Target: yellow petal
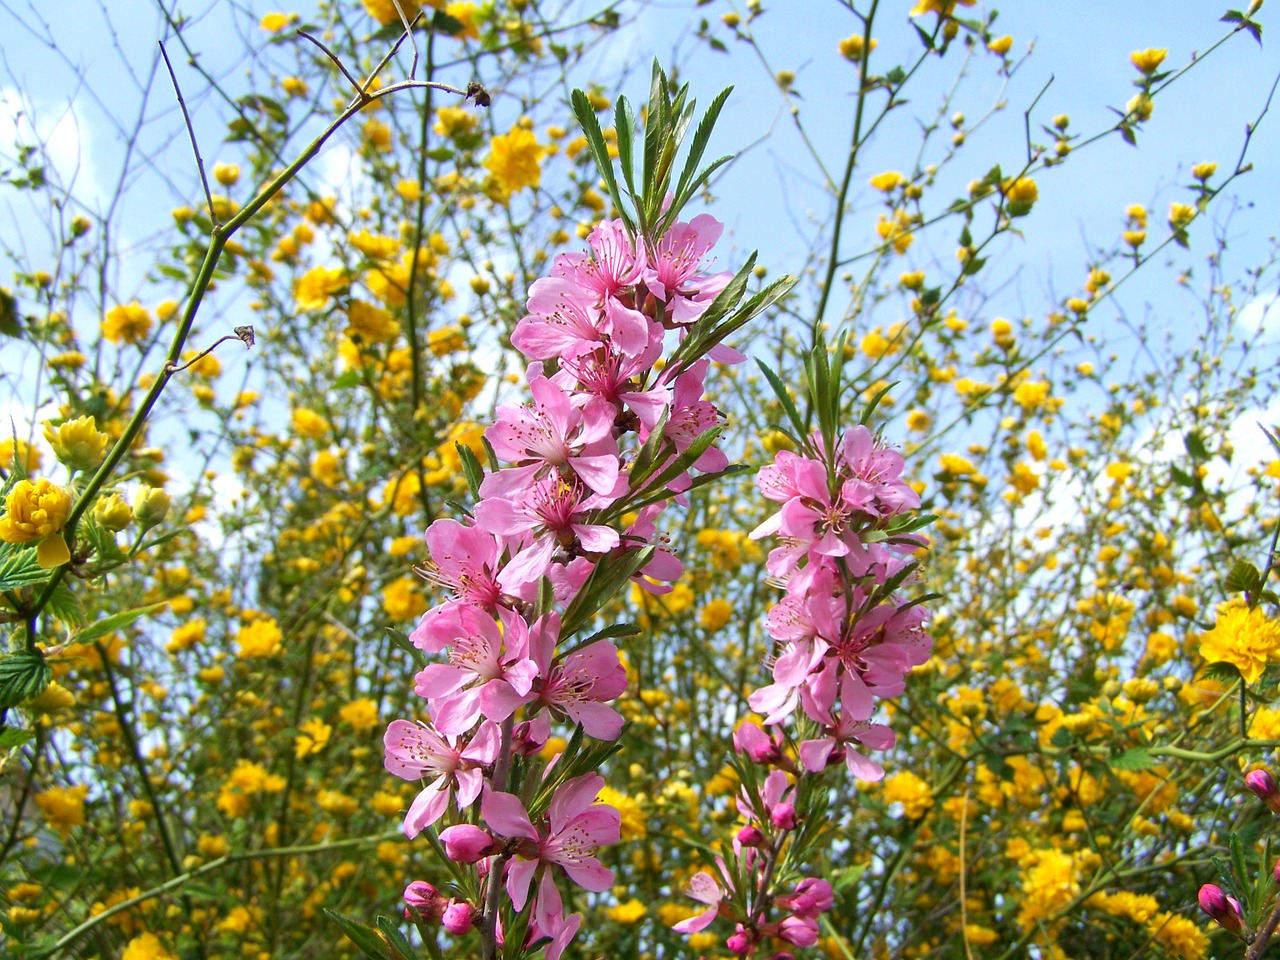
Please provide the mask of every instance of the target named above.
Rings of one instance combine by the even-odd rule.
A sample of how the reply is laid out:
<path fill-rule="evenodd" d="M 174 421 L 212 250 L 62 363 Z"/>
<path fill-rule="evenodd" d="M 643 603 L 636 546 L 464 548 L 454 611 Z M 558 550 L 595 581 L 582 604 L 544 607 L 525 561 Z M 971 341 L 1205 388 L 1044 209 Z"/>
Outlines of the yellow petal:
<path fill-rule="evenodd" d="M 70 561 L 71 555 L 65 539 L 62 534 L 58 533 L 45 537 L 40 543 L 37 549 L 37 557 L 39 565 L 43 569 L 48 569 L 60 566 Z"/>

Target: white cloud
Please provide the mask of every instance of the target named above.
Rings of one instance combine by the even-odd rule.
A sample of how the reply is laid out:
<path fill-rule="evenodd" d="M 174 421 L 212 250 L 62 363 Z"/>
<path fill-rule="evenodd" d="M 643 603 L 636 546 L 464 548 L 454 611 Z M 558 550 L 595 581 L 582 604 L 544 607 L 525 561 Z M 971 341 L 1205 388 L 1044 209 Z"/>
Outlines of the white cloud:
<path fill-rule="evenodd" d="M 16 158 L 19 146 L 42 147 L 54 181 L 67 189 L 73 198 L 90 209 L 100 206 L 105 194 L 94 167 L 87 159 L 95 155 L 87 125 L 81 120 L 74 102 L 57 105 L 32 101 L 22 92 L 12 87 L 0 87 L 0 153 Z"/>
<path fill-rule="evenodd" d="M 1261 333 L 1270 339 L 1280 335 L 1280 295 L 1273 294 L 1256 298 L 1245 304 L 1237 313 L 1234 320 L 1235 324 L 1245 336 L 1252 336 Z"/>

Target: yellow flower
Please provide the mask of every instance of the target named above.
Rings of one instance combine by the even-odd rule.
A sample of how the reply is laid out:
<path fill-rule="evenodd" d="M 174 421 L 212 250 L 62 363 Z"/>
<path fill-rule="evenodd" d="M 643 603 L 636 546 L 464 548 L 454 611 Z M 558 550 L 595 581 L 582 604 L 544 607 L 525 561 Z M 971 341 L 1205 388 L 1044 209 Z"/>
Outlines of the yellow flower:
<path fill-rule="evenodd" d="M 293 76 L 286 76 L 280 80 L 281 86 L 285 93 L 292 97 L 303 97 L 310 91 L 305 81 L 300 78 Z"/>
<path fill-rule="evenodd" d="M 290 16 L 280 12 L 271 12 L 264 15 L 260 21 L 260 28 L 265 31 L 270 33 L 274 33 L 278 32 L 286 27 L 290 21 Z"/>
<path fill-rule="evenodd" d="M 1218 618 L 1213 628 L 1200 637 L 1200 654 L 1208 663 L 1224 662 L 1235 664 L 1248 684 L 1256 683 L 1270 663 L 1280 663 L 1280 624 L 1270 619 L 1259 608 L 1250 609 L 1244 599 L 1236 597 L 1217 607 Z"/>
<path fill-rule="evenodd" d="M 84 802 L 88 789 L 87 784 L 68 787 L 54 787 L 35 795 L 34 799 L 42 814 L 47 825 L 59 832 L 63 839 L 67 838 L 72 827 L 83 825 L 85 821 Z"/>
<path fill-rule="evenodd" d="M 1007 180 L 1002 184 L 1002 188 L 1008 202 L 1011 214 L 1016 209 L 1027 211 L 1038 199 L 1038 188 L 1036 182 L 1026 176 Z"/>
<path fill-rule="evenodd" d="M 381 24 L 400 23 L 400 15 L 393 0 L 363 0 L 363 4 L 367 12 Z M 412 22 L 418 11 L 419 5 L 418 0 L 399 0 L 399 6 L 408 22 Z"/>
<path fill-rule="evenodd" d="M 1214 175 L 1217 168 L 1217 162 L 1207 161 L 1193 165 L 1191 169 L 1192 176 L 1196 179 L 1201 181 L 1205 181 Z"/>
<path fill-rule="evenodd" d="M 1184 960 L 1201 960 L 1206 954 L 1210 941 L 1196 922 L 1189 918 L 1176 914 L 1162 912 L 1153 917 L 1148 927 L 1154 940 L 1160 943 L 1169 953 Z"/>
<path fill-rule="evenodd" d="M 1153 110 L 1153 101 L 1146 93 L 1139 93 L 1132 98 L 1125 104 L 1125 114 L 1137 121 L 1144 121 L 1149 120 Z"/>
<path fill-rule="evenodd" d="M 132 938 L 126 945 L 119 960 L 178 960 L 175 956 L 166 949 L 154 933 L 145 932 Z"/>
<path fill-rule="evenodd" d="M 352 300 L 348 312 L 349 324 L 344 333 L 350 339 L 365 343 L 388 342 L 395 340 L 399 333 L 399 324 L 390 312 L 360 300 Z"/>
<path fill-rule="evenodd" d="M 877 190 L 886 193 L 891 191 L 903 182 L 904 178 L 898 171 L 885 171 L 870 178 L 869 182 L 872 187 Z"/>
<path fill-rule="evenodd" d="M 861 34 L 854 34 L 840 41 L 838 45 L 838 50 L 841 56 L 853 62 L 857 62 L 862 59 L 866 51 L 866 44 Z M 878 41 L 872 38 L 868 47 L 873 51 L 878 45 Z"/>
<path fill-rule="evenodd" d="M 415 580 L 405 577 L 394 581 L 385 588 L 383 594 L 383 608 L 392 619 L 406 621 L 413 620 L 427 610 L 427 604 L 421 593 Z"/>
<path fill-rule="evenodd" d="M 311 718 L 301 724 L 299 728 L 301 732 L 294 737 L 294 750 L 296 759 L 301 759 L 311 754 L 320 752 L 328 743 L 332 733 L 332 728 L 322 720 L 318 718 Z"/>
<path fill-rule="evenodd" d="M 379 720 L 376 702 L 369 698 L 360 698 L 344 705 L 338 712 L 339 718 L 359 732 L 363 733 L 377 726 Z"/>
<path fill-rule="evenodd" d="M 46 440 L 52 448 L 57 459 L 74 471 L 95 469 L 103 461 L 109 437 L 97 429 L 94 416 L 84 416 L 63 422 L 56 428 L 51 421 L 45 424 L 43 432 Z"/>
<path fill-rule="evenodd" d="M 19 544 L 38 542 L 37 557 L 40 567 L 47 569 L 67 563 L 71 558 L 69 548 L 61 532 L 71 510 L 71 497 L 67 491 L 42 478 L 36 481 L 22 480 L 15 484 L 6 500 L 6 514 L 0 518 L 0 541 Z"/>
<path fill-rule="evenodd" d="M 646 914 L 647 909 L 643 903 L 633 898 L 626 902 L 607 908 L 605 912 L 609 918 L 623 925 L 629 925 L 637 922 Z"/>
<path fill-rule="evenodd" d="M 933 805 L 934 799 L 932 789 L 928 783 L 910 771 L 902 771 L 887 778 L 882 784 L 882 795 L 886 804 L 901 803 L 904 815 L 910 819 L 918 819 L 924 816 Z"/>
<path fill-rule="evenodd" d="M 507 134 L 494 137 L 489 155 L 482 164 L 490 171 L 498 185 L 503 196 L 507 197 L 526 188 L 537 188 L 540 184 L 540 169 L 539 162 L 545 150 L 537 141 L 534 133 L 517 125 Z"/>
<path fill-rule="evenodd" d="M 151 330 L 152 320 L 149 312 L 136 301 L 126 305 L 118 305 L 109 310 L 101 326 L 103 336 L 112 343 L 130 343 L 135 344 L 147 338 Z"/>
<path fill-rule="evenodd" d="M 300 310 L 320 310 L 328 307 L 332 295 L 346 289 L 350 281 L 342 268 L 315 267 L 298 279 L 295 285 L 294 298 Z"/>
<path fill-rule="evenodd" d="M 1012 47 L 1014 40 L 1012 36 L 1007 35 L 1002 37 L 994 39 L 987 44 L 988 50 L 1001 56 L 1006 55 Z"/>
<path fill-rule="evenodd" d="M 1164 60 L 1167 54 L 1167 49 L 1159 48 L 1150 48 L 1140 51 L 1135 51 L 1130 54 L 1130 60 L 1134 67 L 1144 74 L 1150 74 L 1155 72 Z"/>
<path fill-rule="evenodd" d="M 42 454 L 39 448 L 33 446 L 25 440 L 12 437 L 0 439 L 0 468 L 7 471 L 14 469 L 15 463 L 20 464 L 22 472 L 29 475 L 38 471 L 42 463 Z"/>
<path fill-rule="evenodd" d="M 329 421 L 322 416 L 307 408 L 298 408 L 293 412 L 291 420 L 293 430 L 301 436 L 313 439 L 321 439 L 327 435 L 331 428 Z"/>
<path fill-rule="evenodd" d="M 179 652 L 199 643 L 203 643 L 206 637 L 207 623 L 203 618 L 196 618 L 181 625 L 174 630 L 170 640 L 166 646 L 166 650 L 171 653 Z"/>
<path fill-rule="evenodd" d="M 401 245 L 399 240 L 389 236 L 373 234 L 366 229 L 358 232 L 349 232 L 348 237 L 349 242 L 364 255 L 372 259 L 389 259 L 399 251 Z"/>
<path fill-rule="evenodd" d="M 722 598 L 714 598 L 702 607 L 699 618 L 700 626 L 710 631 L 718 631 L 728 624 L 732 618 L 733 612 L 733 606 L 729 601 Z"/>
<path fill-rule="evenodd" d="M 223 186 L 231 186 L 238 182 L 240 175 L 240 170 L 239 165 L 218 163 L 213 166 L 213 172 L 214 178 Z"/>
<path fill-rule="evenodd" d="M 1170 204 L 1169 217 L 1169 223 L 1174 230 L 1182 230 L 1195 216 L 1195 209 L 1188 205 L 1174 202 Z"/>
<path fill-rule="evenodd" d="M 237 634 L 236 641 L 239 647 L 238 656 L 243 659 L 269 657 L 278 654 L 281 650 L 283 634 L 275 619 L 268 618 L 257 620 L 240 628 Z"/>

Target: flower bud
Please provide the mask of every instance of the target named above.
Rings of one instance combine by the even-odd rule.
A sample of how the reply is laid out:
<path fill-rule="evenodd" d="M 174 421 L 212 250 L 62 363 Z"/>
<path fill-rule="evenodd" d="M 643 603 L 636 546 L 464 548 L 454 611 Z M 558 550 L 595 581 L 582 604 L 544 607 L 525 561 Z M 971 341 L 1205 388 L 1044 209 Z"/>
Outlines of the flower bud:
<path fill-rule="evenodd" d="M 739 955 L 745 955 L 749 953 L 753 946 L 753 941 L 739 923 L 737 931 L 726 940 L 726 947 L 733 953 Z"/>
<path fill-rule="evenodd" d="M 74 471 L 86 471 L 95 469 L 102 463 L 109 437 L 97 429 L 95 420 L 91 415 L 65 421 L 55 428 L 52 423 L 45 423 L 43 433 L 58 460 Z"/>
<path fill-rule="evenodd" d="M 404 900 L 406 904 L 405 914 L 406 918 L 439 921 L 447 904 L 445 898 L 441 896 L 433 885 L 425 881 L 413 881 L 404 890 Z"/>
<path fill-rule="evenodd" d="M 770 812 L 770 818 L 773 825 L 780 830 L 794 830 L 797 824 L 795 807 L 791 803 L 781 802 L 774 805 Z"/>
<path fill-rule="evenodd" d="M 738 726 L 733 735 L 733 743 L 736 750 L 747 755 L 754 762 L 760 764 L 771 764 L 781 756 L 777 743 L 757 724 L 748 722 Z"/>
<path fill-rule="evenodd" d="M 457 936 L 461 936 L 469 931 L 475 921 L 475 910 L 467 901 L 451 900 L 445 909 L 442 918 L 442 924 L 449 933 Z"/>
<path fill-rule="evenodd" d="M 1234 935 L 1243 939 L 1245 935 L 1242 911 L 1237 900 L 1226 895 L 1222 889 L 1215 884 L 1207 883 L 1200 888 L 1198 898 L 1201 909 L 1218 924 Z"/>
<path fill-rule="evenodd" d="M 789 916 L 781 921 L 779 925 L 778 937 L 788 943 L 801 947 L 812 946 L 817 942 L 819 929 L 816 920 L 807 917 Z"/>
<path fill-rule="evenodd" d="M 439 838 L 445 847 L 446 855 L 455 862 L 471 864 L 494 853 L 499 846 L 493 837 L 480 827 L 470 824 L 459 824 L 447 828 L 440 832 Z"/>
<path fill-rule="evenodd" d="M 148 528 L 156 525 L 163 521 L 171 507 L 171 499 L 168 493 L 162 489 L 144 485 L 139 490 L 134 500 L 133 507 L 134 516 L 141 526 Z"/>
<path fill-rule="evenodd" d="M 1265 802 L 1273 813 L 1280 814 L 1280 787 L 1266 769 L 1258 769 L 1252 771 L 1245 776 L 1245 783 L 1247 788 Z"/>
<path fill-rule="evenodd" d="M 112 493 L 97 500 L 92 510 L 92 514 L 97 523 L 104 529 L 113 533 L 126 528 L 133 519 L 133 515 L 131 509 L 118 494 Z"/>
<path fill-rule="evenodd" d="M 753 848 L 764 846 L 765 838 L 763 832 L 757 827 L 752 825 L 741 827 L 736 836 L 737 843 L 742 847 Z"/>

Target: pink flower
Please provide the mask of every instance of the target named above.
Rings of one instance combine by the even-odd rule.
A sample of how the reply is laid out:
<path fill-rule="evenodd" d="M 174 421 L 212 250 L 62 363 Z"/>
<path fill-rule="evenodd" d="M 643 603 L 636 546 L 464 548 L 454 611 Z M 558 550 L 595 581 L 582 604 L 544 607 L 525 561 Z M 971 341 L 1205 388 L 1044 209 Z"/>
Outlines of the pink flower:
<path fill-rule="evenodd" d="M 551 472 L 558 477 L 561 467 L 571 470 L 597 494 L 616 495 L 619 478 L 618 448 L 612 434 L 616 412 L 613 404 L 598 398 L 590 398 L 581 406 L 576 406 L 563 388 L 542 375 L 539 363 L 530 367 L 527 380 L 534 400 L 531 405 L 506 404 L 497 408 L 498 419 L 485 433 L 497 456 L 519 466 L 487 476 L 481 492 L 483 496 L 504 496 L 527 485 L 534 477 Z"/>
<path fill-rule="evenodd" d="M 389 773 L 409 781 L 419 780 L 431 773 L 439 775 L 414 799 L 404 821 L 404 832 L 411 839 L 442 816 L 455 785 L 459 810 L 469 808 L 479 795 L 484 782 L 482 768 L 493 763 L 497 756 L 500 732 L 494 723 L 483 723 L 471 738 L 446 738 L 427 725 L 396 719 L 389 725 L 384 737 L 385 755 L 384 764 Z"/>
<path fill-rule="evenodd" d="M 566 781 L 557 788 L 550 801 L 546 823 L 539 827 L 533 825 L 520 799 L 512 794 L 493 791 L 486 792 L 481 802 L 482 817 L 495 834 L 520 841 L 507 869 L 506 888 L 515 910 L 522 911 L 528 899 L 530 885 L 536 872 L 543 871 L 538 896 L 545 900 L 554 899 L 557 913 L 560 901 L 548 868 L 553 865 L 560 867 L 575 884 L 589 891 L 598 892 L 608 889 L 613 882 L 613 871 L 605 867 L 593 854 L 598 847 L 618 843 L 621 818 L 616 808 L 594 802 L 605 780 L 597 774 L 588 774 Z"/>
<path fill-rule="evenodd" d="M 553 715 L 564 716 L 581 725 L 588 736 L 603 740 L 616 740 L 622 730 L 623 718 L 617 711 L 603 702 L 614 699 L 624 691 L 627 685 L 626 671 L 622 665 L 615 646 L 607 640 L 597 641 L 573 652 L 561 660 L 553 660 L 555 643 L 558 637 L 558 616 L 552 613 L 549 617 L 555 628 L 539 632 L 531 643 L 530 656 L 537 665 L 541 679 L 534 703 L 548 708 Z"/>
<path fill-rule="evenodd" d="M 1238 937 L 1244 938 L 1246 929 L 1240 904 L 1236 899 L 1225 894 L 1223 890 L 1215 884 L 1207 883 L 1200 888 L 1198 898 L 1201 909 L 1224 929 Z"/>
<path fill-rule="evenodd" d="M 587 523 L 587 517 L 594 510 L 612 503 L 615 498 L 588 493 L 577 481 L 551 476 L 534 481 L 528 489 L 507 499 L 481 491 L 485 498 L 475 507 L 477 522 L 521 545 L 498 578 L 505 590 L 516 592 L 524 584 L 535 583 L 547 573 L 557 549 L 603 554 L 617 547 L 620 541 L 617 531 L 606 525 Z"/>
<path fill-rule="evenodd" d="M 537 670 L 536 664 L 528 658 L 529 625 L 516 613 L 504 607 L 500 612 L 502 630 L 493 618 L 478 607 L 468 605 L 460 609 L 458 631 L 449 644 L 449 663 L 427 665 L 415 676 L 415 693 L 429 700 L 432 718 L 440 732 L 449 735 L 465 732 L 483 715 L 493 721 L 502 722 L 528 699 Z"/>
<path fill-rule="evenodd" d="M 711 924 L 718 915 L 724 891 L 712 875 L 705 872 L 698 872 L 691 877 L 685 893 L 696 901 L 707 905 L 707 909 L 695 916 L 674 924 L 672 929 L 678 933 L 687 934 L 699 932 Z"/>
<path fill-rule="evenodd" d="M 688 222 L 678 222 L 663 236 L 649 253 L 643 281 L 651 295 L 664 303 L 668 320 L 677 325 L 686 325 L 699 318 L 713 299 L 724 289 L 733 274 L 727 273 L 710 275 L 699 272 L 703 256 L 716 244 L 724 226 L 709 214 L 700 214 Z"/>
<path fill-rule="evenodd" d="M 465 525 L 453 519 L 443 518 L 432 523 L 425 536 L 430 558 L 424 566 L 416 569 L 426 580 L 449 590 L 455 599 L 475 604 L 491 610 L 498 604 L 501 594 L 496 575 L 500 546 L 492 534 L 471 525 Z"/>

